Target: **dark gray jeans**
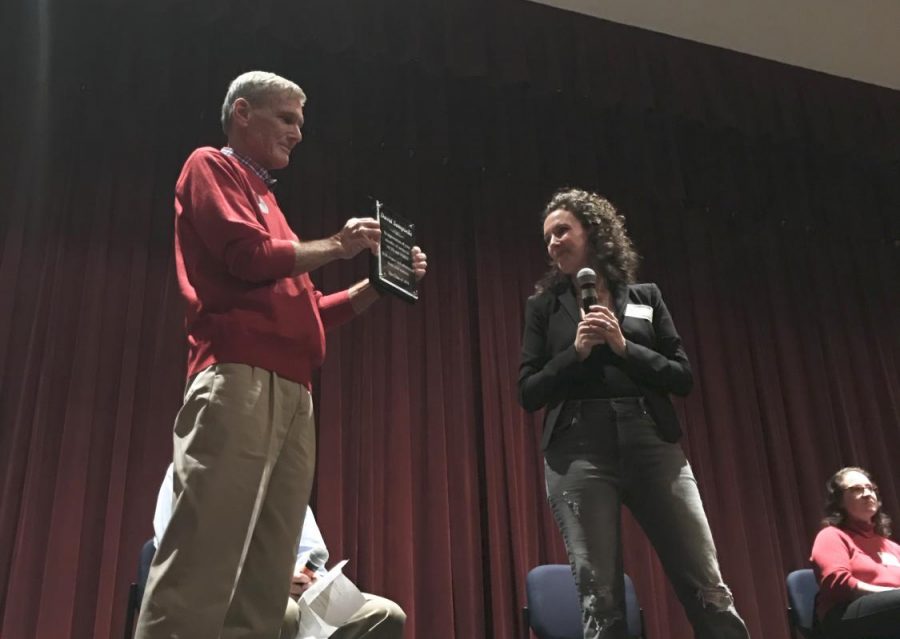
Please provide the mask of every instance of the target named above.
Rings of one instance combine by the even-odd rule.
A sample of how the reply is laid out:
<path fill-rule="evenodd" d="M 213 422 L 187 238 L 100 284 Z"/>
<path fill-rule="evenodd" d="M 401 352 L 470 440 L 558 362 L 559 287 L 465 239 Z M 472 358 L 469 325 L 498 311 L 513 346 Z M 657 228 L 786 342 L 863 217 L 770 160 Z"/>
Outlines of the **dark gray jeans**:
<path fill-rule="evenodd" d="M 889 591 L 867 594 L 860 597 L 847 604 L 839 605 L 827 613 L 822 624 L 823 636 L 829 639 L 900 639 L 900 588 Z"/>
<path fill-rule="evenodd" d="M 623 604 L 620 532 L 620 505 L 627 505 L 653 545 L 699 639 L 748 639 L 747 628 L 735 609 L 731 593 L 721 578 L 715 547 L 694 476 L 680 445 L 662 441 L 642 399 L 626 398 L 608 400 L 572 400 L 565 405 L 545 455 L 545 477 L 549 502 L 562 534 L 581 599 L 585 639 L 621 639 L 626 637 Z"/>

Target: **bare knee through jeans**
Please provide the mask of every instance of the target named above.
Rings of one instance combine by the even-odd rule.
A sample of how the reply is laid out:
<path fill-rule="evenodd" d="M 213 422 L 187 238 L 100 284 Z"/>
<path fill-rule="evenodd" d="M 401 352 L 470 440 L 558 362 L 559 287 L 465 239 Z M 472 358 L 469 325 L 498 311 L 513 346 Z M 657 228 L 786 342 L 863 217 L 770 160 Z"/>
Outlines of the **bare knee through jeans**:
<path fill-rule="evenodd" d="M 620 530 L 620 504 L 627 504 L 655 548 L 698 637 L 724 639 L 745 639 L 749 634 L 735 609 L 730 591 L 722 580 L 712 537 L 693 474 L 680 446 L 661 439 L 640 398 L 628 398 L 619 400 L 590 400 L 569 402 L 563 412 L 545 456 L 545 475 L 549 501 L 565 543 L 582 604 L 585 639 L 619 639 L 625 637 Z"/>

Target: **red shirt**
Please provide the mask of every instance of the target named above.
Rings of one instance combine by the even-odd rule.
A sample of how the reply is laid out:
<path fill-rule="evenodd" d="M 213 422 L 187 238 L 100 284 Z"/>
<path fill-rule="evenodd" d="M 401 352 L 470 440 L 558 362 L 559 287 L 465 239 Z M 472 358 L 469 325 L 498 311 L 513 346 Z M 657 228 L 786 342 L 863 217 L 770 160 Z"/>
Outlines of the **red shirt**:
<path fill-rule="evenodd" d="M 900 545 L 887 538 L 875 533 L 872 525 L 865 527 L 847 523 L 843 527 L 827 526 L 818 533 L 813 545 L 811 559 L 820 587 L 817 603 L 817 609 L 820 619 L 836 604 L 847 602 L 855 598 L 854 592 L 858 581 L 880 586 L 900 587 Z"/>
<path fill-rule="evenodd" d="M 210 147 L 195 150 L 185 163 L 176 185 L 175 210 L 175 257 L 179 287 L 187 305 L 186 328 L 189 345 L 188 378 L 215 363 L 239 363 L 260 367 L 310 387 L 313 370 L 321 365 L 325 354 L 325 330 L 354 317 L 347 290 L 325 297 L 314 288 L 307 274 L 291 276 L 295 261 L 293 243 L 299 240 L 289 227 L 271 191 L 262 179 L 234 158 Z"/>

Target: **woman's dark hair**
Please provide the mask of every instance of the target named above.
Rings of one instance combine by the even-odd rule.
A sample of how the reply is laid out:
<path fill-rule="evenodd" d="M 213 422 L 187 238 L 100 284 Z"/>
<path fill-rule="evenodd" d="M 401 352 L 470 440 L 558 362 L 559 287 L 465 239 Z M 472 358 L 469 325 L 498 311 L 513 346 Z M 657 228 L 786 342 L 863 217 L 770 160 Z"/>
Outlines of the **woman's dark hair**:
<path fill-rule="evenodd" d="M 625 220 L 610 201 L 600 195 L 579 189 L 567 188 L 556 191 L 544 208 L 541 217 L 542 224 L 552 212 L 559 209 L 566 210 L 576 217 L 588 233 L 590 256 L 593 268 L 605 278 L 606 285 L 611 292 L 615 292 L 620 286 L 634 283 L 640 259 L 625 229 Z M 568 279 L 551 261 L 550 269 L 537 283 L 535 287 L 537 294 L 555 287 Z"/>
<path fill-rule="evenodd" d="M 878 502 L 878 509 L 873 518 L 875 533 L 884 537 L 891 537 L 891 518 L 882 509 L 881 501 L 877 486 L 868 471 L 859 467 L 846 467 L 837 471 L 826 483 L 826 489 L 825 516 L 821 522 L 823 526 L 829 526 L 844 527 L 848 516 L 842 504 L 844 492 L 843 480 L 845 475 L 851 472 L 857 472 L 865 476 L 873 486 Z"/>

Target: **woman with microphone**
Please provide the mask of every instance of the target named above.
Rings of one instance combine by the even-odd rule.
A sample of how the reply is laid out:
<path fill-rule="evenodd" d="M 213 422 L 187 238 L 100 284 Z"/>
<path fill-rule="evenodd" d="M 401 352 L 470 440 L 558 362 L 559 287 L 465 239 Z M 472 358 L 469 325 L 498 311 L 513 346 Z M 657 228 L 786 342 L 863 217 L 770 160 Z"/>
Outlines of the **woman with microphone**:
<path fill-rule="evenodd" d="M 591 192 L 571 189 L 556 192 L 543 210 L 543 234 L 551 265 L 527 303 L 518 387 L 521 405 L 528 411 L 546 408 L 542 441 L 548 499 L 565 543 L 581 601 L 585 639 L 621 639 L 626 636 L 620 539 L 620 505 L 627 505 L 651 541 L 699 639 L 747 639 L 749 635 L 720 573 L 714 543 L 692 471 L 678 442 L 682 432 L 668 394 L 685 395 L 692 389 L 692 372 L 679 336 L 656 284 L 634 284 L 639 258 L 625 229 L 623 218 L 609 201 Z"/>

